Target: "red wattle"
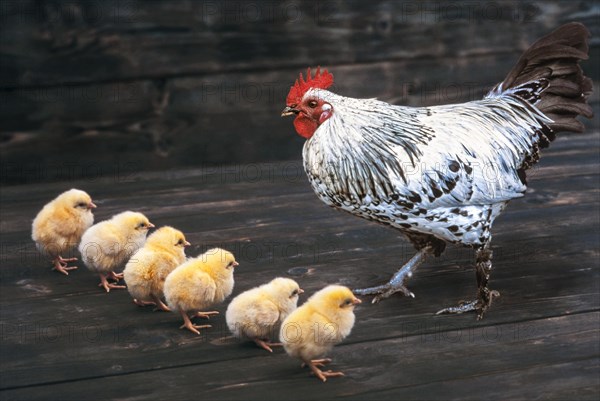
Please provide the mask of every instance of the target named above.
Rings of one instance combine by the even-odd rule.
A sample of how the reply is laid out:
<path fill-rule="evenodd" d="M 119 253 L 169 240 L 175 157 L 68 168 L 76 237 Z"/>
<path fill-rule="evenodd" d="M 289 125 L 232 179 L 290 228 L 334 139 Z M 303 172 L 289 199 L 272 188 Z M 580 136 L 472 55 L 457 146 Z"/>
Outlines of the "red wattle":
<path fill-rule="evenodd" d="M 299 135 L 307 139 L 311 137 L 314 133 L 318 127 L 317 123 L 314 121 L 301 114 L 298 114 L 293 123 L 296 130 Z"/>

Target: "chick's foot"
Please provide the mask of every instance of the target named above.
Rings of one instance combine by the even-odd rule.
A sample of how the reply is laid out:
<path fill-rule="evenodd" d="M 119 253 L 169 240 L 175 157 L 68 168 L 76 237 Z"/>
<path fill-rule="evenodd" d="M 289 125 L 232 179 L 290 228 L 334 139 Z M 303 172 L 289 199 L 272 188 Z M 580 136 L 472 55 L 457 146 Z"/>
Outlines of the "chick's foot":
<path fill-rule="evenodd" d="M 113 283 L 109 283 L 107 279 L 107 275 L 101 274 L 100 277 L 101 281 L 98 285 L 99 287 L 103 287 L 106 291 L 107 293 L 110 292 L 110 289 L 124 289 L 127 287 L 124 285 L 118 285 Z"/>
<path fill-rule="evenodd" d="M 316 366 L 320 367 L 324 367 L 327 363 L 328 364 L 332 362 L 332 359 L 330 358 L 325 358 L 321 359 L 317 359 L 311 360 L 311 363 Z"/>
<path fill-rule="evenodd" d="M 144 301 L 136 299 L 133 299 L 133 301 L 136 305 L 142 307 L 149 306 L 153 306 L 157 305 L 153 302 L 149 301 Z"/>
<path fill-rule="evenodd" d="M 198 329 L 209 328 L 213 326 L 209 325 L 194 325 L 191 321 L 186 312 L 180 312 L 181 315 L 184 321 L 184 324 L 180 326 L 180 329 L 186 328 L 190 331 L 196 334 L 200 335 L 200 333 Z"/>
<path fill-rule="evenodd" d="M 331 362 L 331 359 L 327 358 L 325 359 L 318 359 L 309 361 L 305 363 L 311 370 L 314 375 L 318 377 L 321 381 L 326 382 L 328 377 L 337 377 L 344 376 L 344 372 L 335 372 L 331 370 L 324 371 L 318 368 Z"/>
<path fill-rule="evenodd" d="M 53 260 L 54 267 L 53 265 L 53 270 L 55 270 L 65 275 L 69 275 L 68 271 L 77 269 L 79 267 L 75 266 L 68 266 L 68 262 L 73 262 L 79 260 L 76 258 L 71 258 L 65 259 L 59 256 Z"/>

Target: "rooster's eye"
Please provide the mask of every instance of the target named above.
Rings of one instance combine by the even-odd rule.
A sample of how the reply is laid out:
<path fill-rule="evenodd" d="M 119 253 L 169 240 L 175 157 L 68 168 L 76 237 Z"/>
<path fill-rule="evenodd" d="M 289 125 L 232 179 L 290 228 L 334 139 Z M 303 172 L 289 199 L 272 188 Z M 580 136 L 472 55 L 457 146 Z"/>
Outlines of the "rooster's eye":
<path fill-rule="evenodd" d="M 308 102 L 308 106 L 311 108 L 316 108 L 318 104 L 317 101 L 313 100 L 312 100 Z"/>

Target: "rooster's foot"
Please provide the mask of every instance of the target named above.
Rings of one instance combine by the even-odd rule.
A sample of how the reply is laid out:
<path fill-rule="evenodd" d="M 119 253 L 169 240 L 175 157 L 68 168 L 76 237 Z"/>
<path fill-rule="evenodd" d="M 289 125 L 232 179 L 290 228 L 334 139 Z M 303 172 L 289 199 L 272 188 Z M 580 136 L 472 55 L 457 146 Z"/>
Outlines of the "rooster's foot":
<path fill-rule="evenodd" d="M 489 290 L 486 295 L 486 296 L 476 300 L 470 301 L 463 301 L 459 302 L 459 305 L 442 309 L 437 312 L 436 311 L 436 315 L 445 314 L 461 314 L 467 312 L 477 312 L 477 320 L 481 320 L 486 312 L 492 304 L 493 299 L 500 296 L 499 292 L 495 290 Z"/>
<path fill-rule="evenodd" d="M 427 254 L 431 253 L 433 248 L 428 246 L 423 248 L 416 254 L 403 266 L 395 273 L 388 283 L 379 286 L 362 289 L 356 289 L 352 291 L 358 295 L 376 295 L 372 301 L 372 303 L 376 303 L 390 296 L 395 293 L 400 292 L 405 296 L 414 298 L 414 294 L 405 287 L 404 282 L 411 278 L 414 272 L 417 268 L 426 258 Z"/>
<path fill-rule="evenodd" d="M 354 289 L 353 292 L 357 295 L 375 295 L 371 303 L 377 303 L 383 299 L 385 299 L 398 292 L 405 296 L 414 298 L 416 296 L 411 291 L 406 288 L 403 284 L 395 285 L 391 283 L 387 283 L 379 286 L 361 289 Z"/>

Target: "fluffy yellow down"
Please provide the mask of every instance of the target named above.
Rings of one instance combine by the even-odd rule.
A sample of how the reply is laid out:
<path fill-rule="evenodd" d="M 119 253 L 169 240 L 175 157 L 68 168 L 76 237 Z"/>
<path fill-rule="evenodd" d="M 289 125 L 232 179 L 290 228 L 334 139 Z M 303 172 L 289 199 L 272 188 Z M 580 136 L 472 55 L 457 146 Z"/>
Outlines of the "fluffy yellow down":
<path fill-rule="evenodd" d="M 238 338 L 255 339 L 270 339 L 277 338 L 280 324 L 290 313 L 296 309 L 299 295 L 302 291 L 297 283 L 293 280 L 285 278 L 276 278 L 268 283 L 241 293 L 231 301 L 226 312 L 226 321 L 231 332 Z"/>
<path fill-rule="evenodd" d="M 108 220 L 95 224 L 84 233 L 79 248 L 84 263 L 91 271 L 99 273 L 108 273 L 125 264 L 129 257 L 143 246 L 149 229 L 153 226 L 143 214 L 135 212 L 128 211 L 117 214 Z"/>
<path fill-rule="evenodd" d="M 165 281 L 164 288 L 164 294 L 168 305 L 172 311 L 195 312 L 204 310 L 223 301 L 232 293 L 234 284 L 234 268 L 237 264 L 232 253 L 219 248 L 213 248 L 195 258 L 190 259 L 171 272 Z"/>
<path fill-rule="evenodd" d="M 355 322 L 354 307 L 359 301 L 348 288 L 337 285 L 330 285 L 319 291 L 309 298 L 305 303 L 290 314 L 282 323 L 280 333 L 280 339 L 286 351 L 290 356 L 298 358 L 307 363 L 316 358 L 322 357 L 336 344 L 340 342 L 349 335 Z"/>
<path fill-rule="evenodd" d="M 148 237 L 143 247 L 133 254 L 126 265 L 123 274 L 130 294 L 135 300 L 150 302 L 163 297 L 163 286 L 168 274 L 185 261 L 185 247 L 190 245 L 181 231 L 168 226 L 160 228 Z"/>
<path fill-rule="evenodd" d="M 32 222 L 32 238 L 39 250 L 53 258 L 66 253 L 78 245 L 84 232 L 93 224 L 94 218 L 91 209 L 95 207 L 90 196 L 86 192 L 76 189 L 72 189 L 61 194 L 56 198 L 44 206 Z"/>

